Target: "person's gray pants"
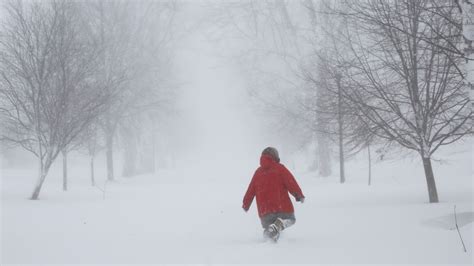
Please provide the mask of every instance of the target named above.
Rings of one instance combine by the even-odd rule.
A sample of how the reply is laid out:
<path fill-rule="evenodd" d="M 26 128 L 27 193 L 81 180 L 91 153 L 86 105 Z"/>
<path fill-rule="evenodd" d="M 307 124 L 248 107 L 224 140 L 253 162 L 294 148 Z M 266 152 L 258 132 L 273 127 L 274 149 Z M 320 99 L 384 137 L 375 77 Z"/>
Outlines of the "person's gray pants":
<path fill-rule="evenodd" d="M 283 229 L 293 225 L 296 221 L 294 214 L 295 213 L 284 213 L 278 212 L 280 213 L 271 213 L 264 216 L 259 219 L 261 219 L 261 223 L 263 228 L 266 229 L 272 224 L 279 218 L 283 221 Z"/>

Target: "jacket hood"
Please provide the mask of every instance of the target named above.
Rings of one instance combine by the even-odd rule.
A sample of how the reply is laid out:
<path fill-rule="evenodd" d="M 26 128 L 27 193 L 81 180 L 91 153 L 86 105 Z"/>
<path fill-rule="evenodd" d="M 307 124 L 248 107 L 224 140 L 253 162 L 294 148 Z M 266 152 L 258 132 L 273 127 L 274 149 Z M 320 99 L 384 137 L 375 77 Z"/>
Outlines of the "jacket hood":
<path fill-rule="evenodd" d="M 272 166 L 272 165 L 276 163 L 273 158 L 270 155 L 264 154 L 260 156 L 260 166 L 263 168 L 268 168 Z"/>

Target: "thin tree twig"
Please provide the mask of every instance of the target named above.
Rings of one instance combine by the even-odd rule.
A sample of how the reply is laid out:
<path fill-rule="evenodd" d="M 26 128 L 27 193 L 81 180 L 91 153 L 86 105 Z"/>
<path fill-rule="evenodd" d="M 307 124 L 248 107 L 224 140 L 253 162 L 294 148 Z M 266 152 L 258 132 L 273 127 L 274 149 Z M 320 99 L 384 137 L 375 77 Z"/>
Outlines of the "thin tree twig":
<path fill-rule="evenodd" d="M 464 252 L 467 252 L 463 239 L 458 226 L 457 220 L 456 209 L 456 205 L 454 205 L 454 211 L 455 225 L 463 247 Z"/>

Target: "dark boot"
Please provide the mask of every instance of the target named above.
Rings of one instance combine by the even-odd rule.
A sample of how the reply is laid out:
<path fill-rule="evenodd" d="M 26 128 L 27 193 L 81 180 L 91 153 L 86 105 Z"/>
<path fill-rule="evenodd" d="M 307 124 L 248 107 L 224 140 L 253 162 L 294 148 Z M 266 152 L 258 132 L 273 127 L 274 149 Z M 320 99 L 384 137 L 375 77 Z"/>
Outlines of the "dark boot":
<path fill-rule="evenodd" d="M 270 239 L 274 241 L 275 242 L 277 241 L 280 235 L 280 231 L 279 231 L 277 226 L 275 224 L 271 224 L 267 229 L 265 229 L 264 233 L 265 237 Z"/>

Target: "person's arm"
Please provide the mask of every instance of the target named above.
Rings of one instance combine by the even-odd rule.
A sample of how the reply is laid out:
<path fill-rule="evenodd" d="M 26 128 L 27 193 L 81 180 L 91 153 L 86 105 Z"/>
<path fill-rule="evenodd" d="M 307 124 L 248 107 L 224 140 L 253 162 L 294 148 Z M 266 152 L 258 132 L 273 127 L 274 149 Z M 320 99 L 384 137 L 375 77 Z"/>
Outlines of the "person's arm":
<path fill-rule="evenodd" d="M 296 201 L 301 201 L 303 204 L 305 197 L 301 189 L 296 180 L 289 170 L 283 165 L 280 166 L 282 166 L 283 176 L 284 185 L 293 196 L 295 197 Z"/>
<path fill-rule="evenodd" d="M 255 178 L 257 172 L 256 171 L 249 185 L 246 193 L 243 199 L 243 203 L 242 208 L 246 211 L 248 211 L 256 194 L 255 189 L 255 184 L 254 186 L 255 180 L 254 182 Z"/>

